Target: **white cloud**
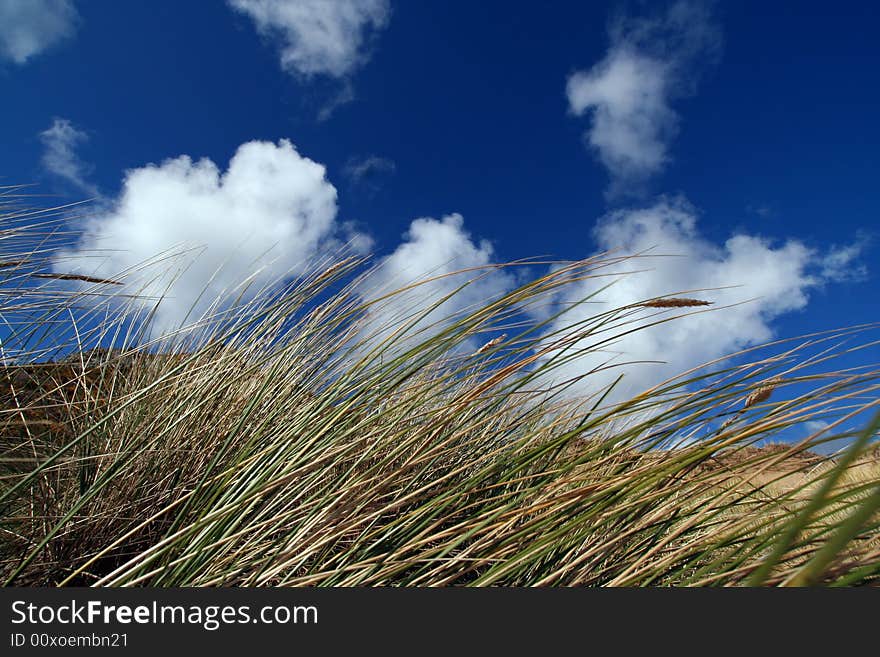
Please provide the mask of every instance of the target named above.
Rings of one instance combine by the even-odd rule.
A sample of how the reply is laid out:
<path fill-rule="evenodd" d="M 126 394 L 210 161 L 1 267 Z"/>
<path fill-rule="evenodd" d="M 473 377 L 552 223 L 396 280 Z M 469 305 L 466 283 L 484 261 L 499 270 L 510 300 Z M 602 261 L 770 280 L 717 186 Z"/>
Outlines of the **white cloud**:
<path fill-rule="evenodd" d="M 567 92 L 571 110 L 578 115 L 593 109 L 592 126 L 588 138 L 591 146 L 596 150 L 604 165 L 618 178 L 628 178 L 655 172 L 663 166 L 667 159 L 666 146 L 676 127 L 677 117 L 668 105 L 666 97 L 666 70 L 662 63 L 626 50 L 612 52 L 607 58 L 588 73 L 575 73 L 568 81 Z"/>
<path fill-rule="evenodd" d="M 493 248 L 485 239 L 476 243 L 465 229 L 461 214 L 450 214 L 439 220 L 427 217 L 414 220 L 400 245 L 382 261 L 361 286 L 362 296 L 367 301 L 375 300 L 391 292 L 417 282 L 422 282 L 412 289 L 376 303 L 370 312 L 368 330 L 375 337 L 382 338 L 411 320 L 468 282 L 466 287 L 441 304 L 415 325 L 407 334 L 412 335 L 424 330 L 418 337 L 422 338 L 452 321 L 456 314 L 476 309 L 509 289 L 512 284 L 512 276 L 502 270 L 489 267 L 493 261 Z M 398 346 L 410 344 L 404 339 Z"/>
<path fill-rule="evenodd" d="M 834 436 L 847 432 L 851 432 L 855 429 L 851 427 L 846 428 L 839 425 L 833 427 L 831 422 L 823 420 L 810 420 L 803 423 L 804 438 L 809 436 L 813 436 L 817 439 L 825 441 L 820 444 L 815 444 L 811 446 L 810 450 L 823 455 L 832 455 L 844 451 L 852 445 L 852 438 L 845 436 L 834 438 Z"/>
<path fill-rule="evenodd" d="M 350 158 L 345 167 L 345 173 L 355 182 L 360 182 L 367 178 L 387 173 L 391 173 L 395 171 L 396 167 L 395 163 L 390 159 L 372 155 L 364 158 Z"/>
<path fill-rule="evenodd" d="M 278 42 L 281 65 L 285 71 L 305 76 L 324 75 L 340 78 L 347 76 L 367 59 L 367 47 L 370 34 L 385 27 L 390 16 L 389 0 L 228 0 L 230 7 L 251 17 L 260 33 Z"/>
<path fill-rule="evenodd" d="M 99 192 L 96 186 L 87 180 L 92 168 L 90 164 L 84 163 L 76 152 L 77 146 L 88 141 L 88 136 L 85 132 L 75 128 L 69 120 L 55 117 L 51 126 L 39 134 L 44 147 L 42 163 L 47 171 L 61 178 L 92 197 L 99 196 Z"/>
<path fill-rule="evenodd" d="M 822 420 L 811 420 L 805 422 L 803 426 L 805 431 L 808 435 L 817 434 L 826 430 L 830 426 L 829 422 Z"/>
<path fill-rule="evenodd" d="M 337 109 L 353 101 L 356 97 L 354 86 L 350 78 L 343 78 L 339 80 L 339 84 L 329 97 L 325 98 L 317 112 L 316 119 L 319 122 L 327 121 Z"/>
<path fill-rule="evenodd" d="M 24 64 L 31 58 L 74 34 L 78 21 L 78 14 L 71 0 L 0 0 L 0 59 L 7 58 L 18 64 Z"/>
<path fill-rule="evenodd" d="M 567 363 L 551 376 L 558 383 L 611 363 L 616 367 L 589 376 L 573 389 L 578 394 L 591 394 L 610 384 L 619 374 L 625 373 L 623 385 L 617 389 L 616 400 L 642 391 L 669 377 L 751 345 L 762 343 L 773 338 L 772 320 L 782 315 L 806 307 L 810 289 L 829 279 L 822 255 L 793 239 L 780 244 L 761 237 L 739 233 L 731 236 L 723 245 L 714 245 L 700 234 L 695 211 L 682 199 L 663 199 L 649 208 L 612 212 L 595 227 L 595 238 L 601 250 L 614 250 L 618 255 L 644 253 L 645 257 L 632 259 L 603 270 L 610 277 L 589 280 L 570 286 L 558 300 L 562 304 L 572 304 L 597 293 L 589 303 L 579 305 L 555 322 L 554 329 L 563 330 L 604 311 L 665 295 L 694 297 L 713 302 L 709 310 L 694 308 L 700 312 L 623 336 Z M 642 308 L 618 323 L 619 330 L 597 333 L 577 341 L 577 348 L 586 348 L 640 325 L 683 312 Z M 663 361 L 658 363 L 626 364 L 634 361 Z M 603 292 L 598 289 L 613 280 L 613 284 Z"/>
<path fill-rule="evenodd" d="M 163 253 L 192 247 L 201 253 L 195 259 L 189 256 L 139 269 L 139 281 L 159 276 L 143 290 L 143 295 L 166 296 L 159 306 L 153 331 L 162 332 L 177 328 L 194 306 L 188 321 L 195 321 L 208 307 L 208 303 L 255 273 L 255 285 L 267 284 L 289 273 L 303 272 L 312 258 L 337 245 L 335 235 L 346 227 L 337 224 L 337 191 L 326 178 L 324 166 L 300 155 L 287 139 L 277 143 L 253 141 L 240 146 L 224 172 L 210 159 L 193 160 L 186 155 L 127 171 L 122 192 L 110 208 L 87 222 L 84 237 L 73 251 L 60 254 L 55 270 L 112 278 Z"/>
<path fill-rule="evenodd" d="M 612 176 L 611 195 L 635 190 L 650 176 L 660 171 L 668 161 L 668 145 L 677 133 L 679 118 L 670 105 L 674 99 L 692 92 L 700 69 L 719 49 L 720 37 L 706 4 L 700 2 L 680 1 L 673 4 L 663 16 L 651 18 L 621 18 L 613 23 L 610 30 L 611 45 L 604 59 L 587 71 L 578 71 L 569 77 L 566 88 L 570 111 L 578 116 L 591 113 L 591 126 L 586 135 L 587 141 Z"/>
<path fill-rule="evenodd" d="M 868 275 L 867 267 L 858 260 L 867 245 L 867 238 L 859 238 L 855 243 L 842 246 L 838 245 L 832 246 L 822 260 L 822 277 L 835 282 L 856 281 L 864 280 Z"/>
<path fill-rule="evenodd" d="M 393 160 L 375 155 L 361 158 L 351 157 L 344 166 L 343 172 L 353 185 L 362 187 L 371 192 L 378 191 L 382 180 L 396 171 L 396 165 Z"/>

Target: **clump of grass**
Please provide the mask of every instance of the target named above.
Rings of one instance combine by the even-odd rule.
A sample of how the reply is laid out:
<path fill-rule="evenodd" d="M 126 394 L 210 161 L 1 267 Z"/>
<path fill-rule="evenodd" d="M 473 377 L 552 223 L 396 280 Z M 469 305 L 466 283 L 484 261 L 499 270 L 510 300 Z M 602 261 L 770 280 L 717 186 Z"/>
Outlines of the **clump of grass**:
<path fill-rule="evenodd" d="M 840 343 L 872 328 L 856 327 L 769 346 L 769 357 L 754 349 L 727 363 L 677 377 L 629 399 L 612 403 L 606 389 L 578 397 L 552 375 L 574 344 L 624 318 L 614 330 L 624 334 L 632 307 L 610 311 L 554 335 L 528 311 L 565 285 L 601 274 L 605 258 L 571 263 L 425 330 L 432 315 L 417 314 L 388 332 L 369 325 L 376 305 L 394 300 L 394 293 L 366 302 L 360 292 L 370 282 L 361 259 L 344 259 L 205 319 L 189 333 L 150 339 L 124 302 L 101 284 L 74 292 L 31 284 L 39 259 L 33 249 L 3 254 L 3 262 L 26 262 L 0 269 L 0 312 L 18 321 L 4 344 L 20 346 L 5 362 L 0 440 L 0 574 L 7 585 L 188 586 L 474 586 L 859 584 L 875 582 L 880 570 L 880 470 L 870 445 L 877 432 L 878 370 L 832 367 L 833 359 L 860 349 Z M 826 433 L 770 449 L 755 447 L 820 417 L 833 423 Z M 811 453 L 829 439 L 849 438 L 850 450 L 834 460 Z M 679 309 L 707 305 L 700 300 L 660 299 L 642 306 Z M 771 403 L 771 389 L 804 390 Z M 65 331 L 50 330 L 66 317 Z"/>

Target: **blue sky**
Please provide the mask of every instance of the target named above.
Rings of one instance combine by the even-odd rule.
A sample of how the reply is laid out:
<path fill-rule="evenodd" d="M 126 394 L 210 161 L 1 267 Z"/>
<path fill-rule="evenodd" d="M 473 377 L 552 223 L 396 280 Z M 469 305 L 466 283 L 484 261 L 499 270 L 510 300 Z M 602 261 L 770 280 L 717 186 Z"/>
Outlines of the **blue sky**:
<path fill-rule="evenodd" d="M 543 255 L 576 260 L 605 247 L 681 254 L 689 264 L 650 263 L 655 270 L 609 296 L 608 304 L 700 287 L 743 285 L 712 297 L 718 305 L 756 298 L 746 309 L 714 314 L 670 335 L 620 346 L 632 354 L 660 350 L 680 368 L 765 339 L 877 320 L 878 145 L 880 141 L 880 50 L 875 31 L 880 12 L 872 2 L 553 2 L 537 10 L 533 2 L 406 2 L 391 0 L 236 0 L 209 2 L 86 0 L 0 0 L 0 83 L 4 92 L 0 138 L 0 174 L 4 184 L 38 182 L 38 191 L 68 200 L 98 197 L 83 238 L 60 267 L 96 265 L 76 258 L 94 248 L 119 248 L 130 254 L 101 264 L 103 274 L 181 242 L 206 245 L 206 264 L 183 283 L 196 288 L 218 258 L 243 253 L 233 268 L 248 269 L 245 257 L 281 240 L 280 266 L 296 269 L 301 261 L 348 239 L 386 259 L 390 281 L 434 269 Z M 476 296 L 503 291 L 512 281 L 496 276 Z M 235 185 L 221 178 L 241 147 Z M 261 185 L 250 184 L 266 166 L 273 171 Z M 215 170 L 199 169 L 195 162 L 208 158 Z M 180 318 L 170 303 L 167 321 Z"/>

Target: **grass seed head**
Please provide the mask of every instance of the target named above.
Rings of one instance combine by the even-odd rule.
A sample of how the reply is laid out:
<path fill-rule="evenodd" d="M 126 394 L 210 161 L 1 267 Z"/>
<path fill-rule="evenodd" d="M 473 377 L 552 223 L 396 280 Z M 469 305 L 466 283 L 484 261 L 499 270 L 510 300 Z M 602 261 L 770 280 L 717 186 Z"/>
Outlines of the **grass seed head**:
<path fill-rule="evenodd" d="M 708 301 L 690 298 L 666 298 L 662 299 L 656 299 L 636 304 L 640 306 L 651 308 L 669 308 L 692 307 L 705 306 L 712 305 L 712 302 Z"/>
<path fill-rule="evenodd" d="M 505 340 L 507 336 L 505 333 L 489 341 L 479 348 L 475 353 L 478 354 L 484 353 L 486 351 L 495 347 Z"/>
<path fill-rule="evenodd" d="M 780 379 L 774 378 L 759 387 L 750 394 L 746 399 L 744 406 L 745 409 L 755 405 L 763 402 L 769 399 L 773 392 L 780 382 Z"/>

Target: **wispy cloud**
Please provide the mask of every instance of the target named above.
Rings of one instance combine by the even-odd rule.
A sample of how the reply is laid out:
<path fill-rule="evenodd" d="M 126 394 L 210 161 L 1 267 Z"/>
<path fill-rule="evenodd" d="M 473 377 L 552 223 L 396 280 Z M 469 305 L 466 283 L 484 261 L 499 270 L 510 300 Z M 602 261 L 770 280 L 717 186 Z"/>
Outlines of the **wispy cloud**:
<path fill-rule="evenodd" d="M 868 275 L 868 268 L 860 259 L 869 242 L 868 237 L 861 235 L 852 243 L 848 245 L 833 245 L 822 259 L 822 275 L 824 279 L 836 282 L 857 282 L 866 279 Z"/>
<path fill-rule="evenodd" d="M 373 193 L 377 191 L 385 179 L 396 171 L 396 165 L 393 160 L 375 155 L 364 157 L 353 157 L 348 160 L 343 170 L 344 174 L 352 184 Z"/>
<path fill-rule="evenodd" d="M 749 214 L 753 214 L 764 219 L 772 218 L 776 213 L 773 207 L 768 204 L 763 203 L 759 204 L 749 204 L 746 206 L 746 210 Z"/>
<path fill-rule="evenodd" d="M 811 434 L 823 432 L 830 426 L 829 422 L 822 420 L 813 420 L 804 422 L 804 429 L 807 434 Z"/>
<path fill-rule="evenodd" d="M 671 5 L 666 12 L 654 17 L 620 17 L 611 22 L 609 50 L 603 59 L 588 71 L 578 71 L 569 77 L 566 90 L 570 111 L 577 116 L 589 114 L 591 124 L 586 136 L 587 143 L 610 173 L 611 186 L 607 193 L 612 197 L 640 191 L 647 179 L 662 170 L 669 160 L 668 147 L 678 131 L 678 116 L 672 106 L 674 99 L 693 93 L 700 72 L 720 51 L 721 36 L 708 3 L 682 0 Z"/>
<path fill-rule="evenodd" d="M 43 131 L 39 135 L 44 147 L 42 162 L 45 169 L 50 173 L 62 179 L 77 189 L 91 197 L 97 197 L 101 194 L 98 189 L 88 178 L 93 169 L 92 165 L 83 161 L 77 153 L 77 147 L 88 141 L 89 137 L 84 131 L 78 129 L 67 119 L 55 118 L 50 127 Z"/>
<path fill-rule="evenodd" d="M 33 57 L 70 37 L 75 33 L 79 20 L 78 14 L 72 0 L 0 0 L 0 59 L 8 59 L 19 65 L 24 64 Z"/>
<path fill-rule="evenodd" d="M 355 100 L 356 96 L 354 86 L 350 78 L 345 77 L 338 80 L 338 84 L 330 86 L 335 86 L 330 95 L 324 98 L 320 106 L 316 115 L 316 121 L 321 122 L 329 120 L 336 110 L 345 105 Z"/>

